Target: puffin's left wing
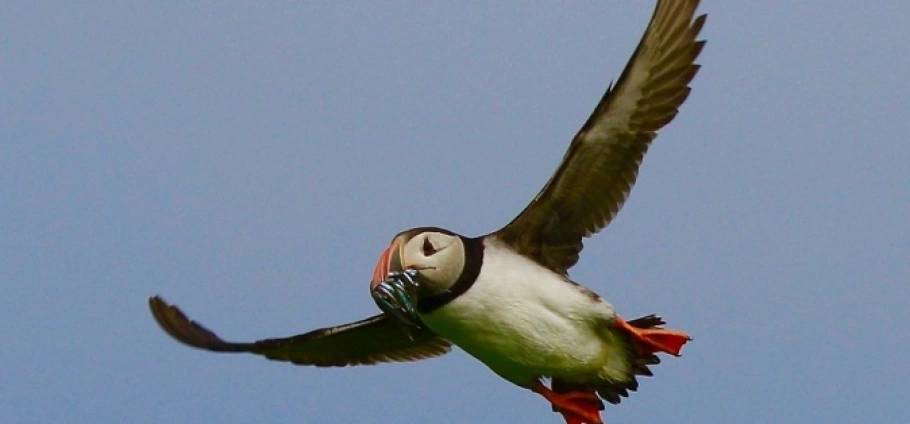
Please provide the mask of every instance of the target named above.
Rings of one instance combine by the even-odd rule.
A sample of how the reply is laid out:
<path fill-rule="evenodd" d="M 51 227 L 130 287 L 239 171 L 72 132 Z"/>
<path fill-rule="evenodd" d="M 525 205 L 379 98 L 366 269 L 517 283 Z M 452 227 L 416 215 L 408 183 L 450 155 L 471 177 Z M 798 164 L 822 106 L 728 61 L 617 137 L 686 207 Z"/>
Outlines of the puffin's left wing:
<path fill-rule="evenodd" d="M 369 365 L 385 362 L 400 362 L 421 360 L 443 355 L 452 349 L 450 343 L 429 330 L 414 330 L 408 333 L 393 319 L 381 314 L 360 321 L 333 327 L 319 329 L 303 334 L 286 338 L 266 339 L 248 343 L 227 342 L 195 321 L 191 321 L 180 309 L 167 303 L 157 295 L 148 300 L 153 316 L 163 330 L 178 341 L 192 347 L 215 352 L 250 353 L 262 355 L 272 360 L 291 362 L 298 365 L 329 366 Z"/>
<path fill-rule="evenodd" d="M 558 169 L 534 200 L 508 225 L 491 235 L 511 245 L 514 249 L 562 275 L 577 262 L 582 246 L 582 238 L 592 235 L 605 227 L 621 208 L 635 182 L 641 161 L 658 130 L 671 121 L 690 92 L 689 84 L 700 67 L 694 63 L 705 42 L 696 38 L 705 21 L 705 15 L 694 17 L 698 0 L 659 0 L 647 29 L 634 53 L 615 85 L 609 88 L 588 120 L 574 138 Z"/>

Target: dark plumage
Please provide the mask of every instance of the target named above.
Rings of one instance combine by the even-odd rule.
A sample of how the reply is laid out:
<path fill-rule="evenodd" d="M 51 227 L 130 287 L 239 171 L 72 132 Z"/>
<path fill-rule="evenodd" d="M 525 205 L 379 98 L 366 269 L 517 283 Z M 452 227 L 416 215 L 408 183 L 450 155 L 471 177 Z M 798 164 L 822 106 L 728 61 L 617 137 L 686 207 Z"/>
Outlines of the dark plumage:
<path fill-rule="evenodd" d="M 451 343 L 426 330 L 406 332 L 397 322 L 385 315 L 379 315 L 344 325 L 314 330 L 304 334 L 286 338 L 265 339 L 250 343 L 237 343 L 224 341 L 215 334 L 196 322 L 190 320 L 176 307 L 156 296 L 149 299 L 149 304 L 154 317 L 163 330 L 177 340 L 189 346 L 214 352 L 251 353 L 262 355 L 272 360 L 291 362 L 298 365 L 329 366 L 371 365 L 383 362 L 394 362 L 413 361 L 439 356 L 451 351 Z"/>
<path fill-rule="evenodd" d="M 627 198 L 636 180 L 641 162 L 657 131 L 673 119 L 690 92 L 689 83 L 700 67 L 694 62 L 706 42 L 695 40 L 705 22 L 706 14 L 691 20 L 699 1 L 669 1 L 658 2 L 648 29 L 615 85 L 608 88 L 592 114 L 573 139 L 557 171 L 530 204 L 506 226 L 493 234 L 523 253 L 556 272 L 564 274 L 578 261 L 583 239 L 601 230 L 614 218 Z"/>

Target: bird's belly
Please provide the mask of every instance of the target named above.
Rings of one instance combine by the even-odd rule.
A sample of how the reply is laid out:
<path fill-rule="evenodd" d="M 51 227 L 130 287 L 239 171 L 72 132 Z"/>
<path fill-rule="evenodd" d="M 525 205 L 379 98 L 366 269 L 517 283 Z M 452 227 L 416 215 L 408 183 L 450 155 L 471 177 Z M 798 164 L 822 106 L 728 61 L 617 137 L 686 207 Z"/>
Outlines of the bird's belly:
<path fill-rule="evenodd" d="M 602 367 L 603 344 L 598 334 L 582 324 L 555 317 L 544 317 L 521 314 L 511 315 L 497 314 L 480 317 L 469 314 L 447 314 L 442 311 L 425 321 L 429 327 L 485 364 L 503 377 L 524 387 L 540 376 L 595 373 Z"/>
<path fill-rule="evenodd" d="M 615 355 L 618 347 L 606 343 L 607 323 L 613 316 L 613 307 L 565 281 L 559 276 L 517 275 L 513 272 L 500 274 L 496 281 L 481 275 L 471 289 L 448 304 L 422 318 L 428 327 L 484 363 L 499 375 L 516 384 L 527 387 L 542 376 L 572 376 L 597 378 Z"/>

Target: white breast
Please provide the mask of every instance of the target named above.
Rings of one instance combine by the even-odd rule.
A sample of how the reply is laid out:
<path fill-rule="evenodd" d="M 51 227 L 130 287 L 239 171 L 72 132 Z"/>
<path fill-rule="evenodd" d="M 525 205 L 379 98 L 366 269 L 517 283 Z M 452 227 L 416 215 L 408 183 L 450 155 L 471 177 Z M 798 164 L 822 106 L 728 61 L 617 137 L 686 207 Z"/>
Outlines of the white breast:
<path fill-rule="evenodd" d="M 605 367 L 617 372 L 627 367 L 620 348 L 612 345 L 608 322 L 615 314 L 611 305 L 593 296 L 562 277 L 488 237 L 485 241 L 484 261 L 478 279 L 469 290 L 446 305 L 422 318 L 426 325 L 490 367 L 493 371 L 516 384 L 527 387 L 541 376 L 577 376 L 590 375 L 592 379 L 605 377 Z"/>

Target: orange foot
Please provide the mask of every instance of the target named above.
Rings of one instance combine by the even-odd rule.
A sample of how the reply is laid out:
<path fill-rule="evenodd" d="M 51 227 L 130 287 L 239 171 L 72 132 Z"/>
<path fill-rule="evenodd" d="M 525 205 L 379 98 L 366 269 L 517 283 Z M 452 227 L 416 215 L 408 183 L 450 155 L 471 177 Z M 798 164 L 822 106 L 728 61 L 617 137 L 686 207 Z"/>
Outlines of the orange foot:
<path fill-rule="evenodd" d="M 600 416 L 600 412 L 603 408 L 603 403 L 594 391 L 575 391 L 563 393 L 557 393 L 548 388 L 538 381 L 530 390 L 541 395 L 551 403 L 557 411 L 563 415 L 567 424 L 602 424 L 603 422 Z"/>
<path fill-rule="evenodd" d="M 652 354 L 656 352 L 663 352 L 671 354 L 678 357 L 682 348 L 691 338 L 687 333 L 680 331 L 664 329 L 665 328 L 639 328 L 631 325 L 621 318 L 617 316 L 614 321 L 618 327 L 628 332 L 632 336 L 636 346 L 642 354 Z"/>

